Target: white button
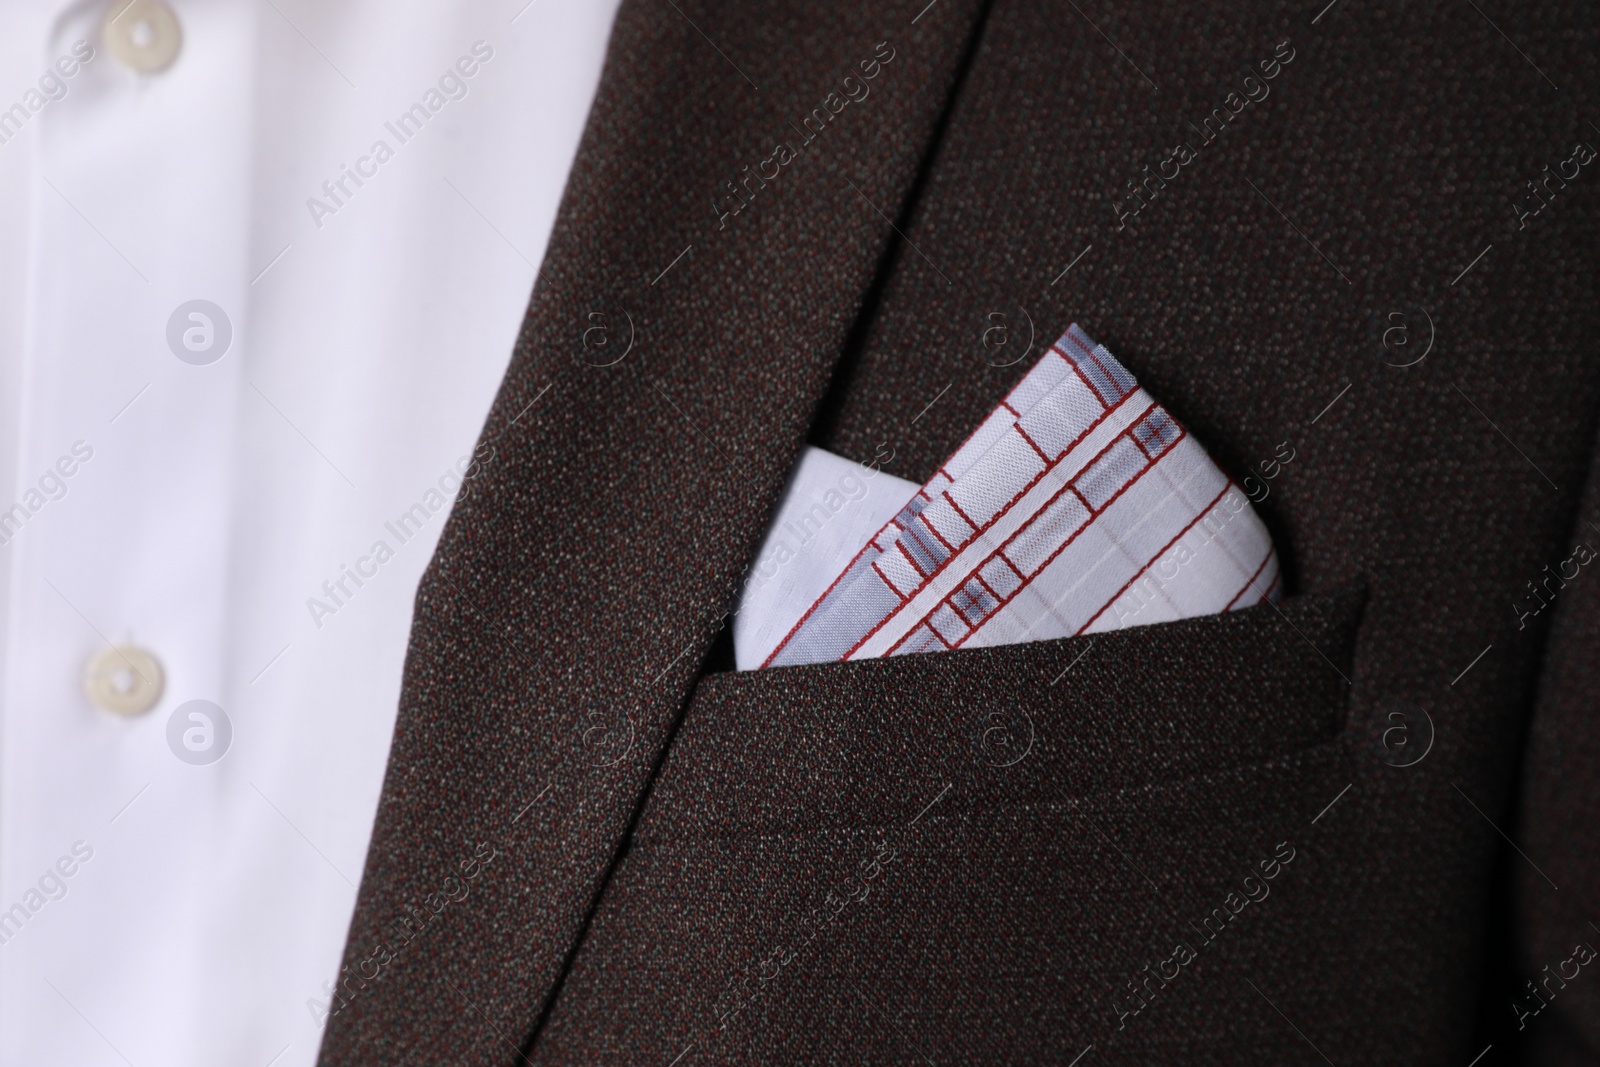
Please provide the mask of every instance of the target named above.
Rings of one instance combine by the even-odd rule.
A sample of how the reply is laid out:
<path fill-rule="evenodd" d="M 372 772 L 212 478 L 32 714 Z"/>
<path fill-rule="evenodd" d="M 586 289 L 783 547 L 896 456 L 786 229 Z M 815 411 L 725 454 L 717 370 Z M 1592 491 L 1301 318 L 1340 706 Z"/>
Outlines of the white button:
<path fill-rule="evenodd" d="M 127 716 L 138 715 L 150 709 L 160 698 L 164 685 L 164 677 L 160 663 L 151 653 L 135 646 L 125 645 L 105 648 L 91 658 L 85 667 L 84 688 L 91 701 L 104 710 Z"/>
<path fill-rule="evenodd" d="M 103 35 L 106 46 L 115 57 L 133 70 L 143 73 L 156 73 L 168 67 L 177 57 L 182 41 L 181 29 L 173 11 L 159 0 L 114 0 L 107 11 L 103 25 Z"/>

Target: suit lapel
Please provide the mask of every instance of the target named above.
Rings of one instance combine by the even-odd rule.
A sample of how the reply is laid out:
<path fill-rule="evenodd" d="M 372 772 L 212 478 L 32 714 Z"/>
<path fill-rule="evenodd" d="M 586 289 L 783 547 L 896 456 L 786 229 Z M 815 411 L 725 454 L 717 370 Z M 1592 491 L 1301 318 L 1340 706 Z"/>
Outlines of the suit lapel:
<path fill-rule="evenodd" d="M 547 1007 L 754 548 L 891 239 L 981 16 L 979 0 L 944 0 L 928 10 L 865 10 L 848 0 L 738 5 L 727 0 L 627 2 L 619 14 L 604 75 L 514 358 L 482 434 L 479 474 L 464 488 L 420 589 L 390 762 L 322 1053 L 322 1062 L 514 1062 Z"/>

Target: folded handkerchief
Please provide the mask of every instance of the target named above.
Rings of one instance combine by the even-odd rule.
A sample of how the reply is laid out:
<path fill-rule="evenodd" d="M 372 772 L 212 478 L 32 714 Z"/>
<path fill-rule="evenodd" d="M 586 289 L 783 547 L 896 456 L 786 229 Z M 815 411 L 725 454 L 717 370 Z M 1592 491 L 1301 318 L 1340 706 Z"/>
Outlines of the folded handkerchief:
<path fill-rule="evenodd" d="M 806 446 L 792 471 L 760 550 L 747 572 L 732 625 L 736 665 L 740 671 L 760 667 L 818 598 L 825 594 L 840 572 L 919 490 L 918 484 L 889 474 L 877 462 L 863 466 L 814 446 Z"/>
<path fill-rule="evenodd" d="M 842 567 L 759 663 L 778 666 L 1041 640 L 1234 610 L 1277 595 L 1278 563 L 1270 536 L 1243 493 L 1184 429 L 1143 390 L 1116 359 L 1074 324 L 957 451 Z"/>

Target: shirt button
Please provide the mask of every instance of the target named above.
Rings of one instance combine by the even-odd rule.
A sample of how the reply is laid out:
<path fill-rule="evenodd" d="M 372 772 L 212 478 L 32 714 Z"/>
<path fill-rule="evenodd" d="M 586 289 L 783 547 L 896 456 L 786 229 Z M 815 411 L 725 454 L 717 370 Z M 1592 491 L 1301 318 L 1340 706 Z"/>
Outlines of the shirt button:
<path fill-rule="evenodd" d="M 127 716 L 138 715 L 150 709 L 160 697 L 164 686 L 164 678 L 160 663 L 151 653 L 135 646 L 125 645 L 102 649 L 86 663 L 84 678 L 85 691 L 94 704 L 104 710 Z"/>
<path fill-rule="evenodd" d="M 156 73 L 167 68 L 177 57 L 182 41 L 181 29 L 173 10 L 159 0 L 130 0 L 124 4 L 114 0 L 106 13 L 103 25 L 103 37 L 108 50 L 122 63 L 139 73 Z"/>

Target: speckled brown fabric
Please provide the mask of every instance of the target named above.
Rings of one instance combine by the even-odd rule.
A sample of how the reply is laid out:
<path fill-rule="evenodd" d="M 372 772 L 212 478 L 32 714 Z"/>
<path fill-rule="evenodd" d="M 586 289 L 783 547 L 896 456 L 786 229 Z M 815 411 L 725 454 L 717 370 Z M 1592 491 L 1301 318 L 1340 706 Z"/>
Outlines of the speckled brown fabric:
<path fill-rule="evenodd" d="M 1597 146 L 1593 9 L 1378 4 L 1082 5 L 1010 0 L 891 4 L 624 0 L 604 78 L 512 366 L 483 433 L 495 456 L 456 507 L 421 589 L 388 775 L 346 954 L 344 1007 L 329 1020 L 323 1063 L 1323 1063 L 1457 1063 L 1593 1057 L 1593 976 L 1519 1031 L 1505 999 L 1594 908 L 1592 759 L 1592 566 L 1535 615 L 1527 585 L 1570 556 L 1599 413 L 1595 164 L 1529 191 L 1585 140 Z M 1104 342 L 1253 492 L 1286 561 L 1292 597 L 1276 608 L 1036 645 L 735 674 L 706 671 L 734 591 L 803 440 L 923 480 L 1070 321 Z M 1523 743 L 1541 691 L 1525 806 L 1514 811 Z M 1518 886 L 1515 925 L 1496 879 Z"/>
<path fill-rule="evenodd" d="M 1517 958 L 1506 992 L 1506 1011 L 1530 1032 L 1541 1063 L 1591 1064 L 1600 1046 L 1600 967 L 1600 956 L 1571 979 L 1573 950 L 1581 944 L 1600 952 L 1600 737 L 1595 695 L 1600 692 L 1600 581 L 1589 581 L 1600 567 L 1600 465 L 1593 468 L 1572 542 L 1584 549 L 1550 562 L 1556 580 L 1548 586 L 1553 620 L 1541 686 L 1526 750 L 1518 840 L 1532 861 L 1515 865 Z M 1533 595 L 1523 596 L 1524 606 L 1535 604 Z"/>

